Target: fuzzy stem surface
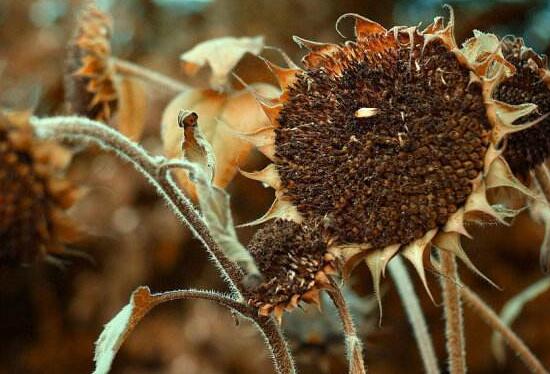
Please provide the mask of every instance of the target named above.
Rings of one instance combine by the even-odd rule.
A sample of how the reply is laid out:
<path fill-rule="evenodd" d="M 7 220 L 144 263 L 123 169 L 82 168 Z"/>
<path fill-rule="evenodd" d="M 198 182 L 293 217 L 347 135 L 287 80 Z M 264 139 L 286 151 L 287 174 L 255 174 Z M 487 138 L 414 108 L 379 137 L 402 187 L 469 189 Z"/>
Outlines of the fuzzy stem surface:
<path fill-rule="evenodd" d="M 455 256 L 453 253 L 443 250 L 439 250 L 441 262 L 441 271 L 444 276 L 441 279 L 442 292 L 444 308 L 446 333 L 446 347 L 447 347 L 449 371 L 452 374 L 459 374 L 466 373 L 466 359 L 463 317 L 463 313 L 460 296 L 459 281 Z"/>
<path fill-rule="evenodd" d="M 195 236 L 201 241 L 231 285 L 234 291 L 240 290 L 240 285 L 244 275 L 241 269 L 225 255 L 223 250 L 212 237 L 204 220 L 189 200 L 174 183 L 167 179 L 158 179 L 159 169 L 163 163 L 152 157 L 140 146 L 109 127 L 99 122 L 80 117 L 54 117 L 42 119 L 33 117 L 30 121 L 41 136 L 57 138 L 72 141 L 81 141 L 87 144 L 91 142 L 108 149 L 112 150 L 118 155 L 134 164 L 138 170 L 144 174 L 150 183 L 156 187 L 158 191 L 177 215 L 189 228 Z"/>
<path fill-rule="evenodd" d="M 349 366 L 349 374 L 366 374 L 366 371 L 363 356 L 363 349 L 361 341 L 357 335 L 356 329 L 354 324 L 353 319 L 341 290 L 334 280 L 331 279 L 332 288 L 327 291 L 338 312 L 342 325 L 345 336 L 346 351 L 347 351 Z"/>

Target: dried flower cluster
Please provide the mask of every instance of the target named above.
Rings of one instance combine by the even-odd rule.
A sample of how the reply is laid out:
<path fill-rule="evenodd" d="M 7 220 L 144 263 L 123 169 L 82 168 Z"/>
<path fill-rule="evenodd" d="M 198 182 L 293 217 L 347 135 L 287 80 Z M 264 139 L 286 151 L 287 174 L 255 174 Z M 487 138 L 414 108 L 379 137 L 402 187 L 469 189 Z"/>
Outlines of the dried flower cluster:
<path fill-rule="evenodd" d="M 478 32 L 459 49 L 453 35 L 454 19 L 451 12 L 451 20 L 446 26 L 440 17 L 422 31 L 417 27 L 395 27 L 389 30 L 370 20 L 354 14 L 341 16 L 354 18 L 356 40 L 341 45 L 312 42 L 299 38 L 294 40 L 311 51 L 303 59 L 305 70 L 292 66 L 284 68 L 268 63 L 280 82 L 283 92 L 279 99 L 262 103 L 273 125 L 248 138 L 274 162 L 263 171 L 245 174 L 276 189 L 276 200 L 267 214 L 253 223 L 260 223 L 273 218 L 286 218 L 304 226 L 315 220 L 323 222 L 320 228 L 330 253 L 346 262 L 346 267 L 351 268 L 360 260 L 365 259 L 373 275 L 376 290 L 386 263 L 399 252 L 412 262 L 425 284 L 423 253 L 433 245 L 456 254 L 472 267 L 461 247 L 460 236 L 469 236 L 465 223 L 493 220 L 504 223 L 517 212 L 505 208 L 509 201 L 488 202 L 486 190 L 504 187 L 514 188 L 527 196 L 534 196 L 512 173 L 502 153 L 509 135 L 519 136 L 542 119 L 527 94 L 511 96 L 508 104 L 496 99 L 512 89 L 505 88 L 516 71 L 514 65 L 506 60 L 499 40 L 493 35 Z M 537 86 L 527 91 L 540 99 L 549 93 Z M 538 146 L 546 152 L 548 147 L 541 139 Z M 518 148 L 527 149 L 525 142 Z"/>
<path fill-rule="evenodd" d="M 264 278 L 264 282 L 257 288 L 250 290 L 249 303 L 258 308 L 261 315 L 268 315 L 272 310 L 279 320 L 284 310 L 295 308 L 300 301 L 319 304 L 320 298 L 319 293 L 320 289 L 332 287 L 327 276 L 335 272 L 334 256 L 327 252 L 326 242 L 320 236 L 320 232 L 313 227 L 297 224 L 291 221 L 281 220 L 276 220 L 259 230 L 249 244 L 248 247 L 258 266 Z"/>
<path fill-rule="evenodd" d="M 526 47 L 521 38 L 503 39 L 502 48 L 503 54 L 507 61 L 514 65 L 516 72 L 513 76 L 507 79 L 499 85 L 495 92 L 495 98 L 506 103 L 518 105 L 525 103 L 532 103 L 537 105 L 537 112 L 521 118 L 517 122 L 536 119 L 539 115 L 544 115 L 550 112 L 550 75 L 547 64 L 547 60 L 538 55 L 531 49 Z M 505 149 L 504 156 L 515 173 L 525 174 L 536 166 L 545 161 L 549 154 L 550 148 L 550 119 L 546 118 L 534 127 L 510 136 Z"/>
<path fill-rule="evenodd" d="M 73 204 L 77 196 L 77 189 L 67 180 L 59 175 L 71 157 L 67 151 L 56 144 L 35 139 L 28 115 L 24 113 L 0 113 L 0 265 L 30 264 L 47 256 L 63 253 L 63 244 L 74 239 L 76 234 L 74 225 L 63 212 Z"/>
<path fill-rule="evenodd" d="M 75 33 L 69 45 L 66 66 L 67 73 L 65 79 L 66 101 L 69 107 L 69 111 L 97 120 L 107 122 L 111 118 L 118 106 L 118 97 L 115 85 L 113 68 L 109 60 L 111 53 L 110 41 L 111 37 L 112 23 L 110 16 L 98 9 L 94 2 L 88 2 L 80 12 Z"/>

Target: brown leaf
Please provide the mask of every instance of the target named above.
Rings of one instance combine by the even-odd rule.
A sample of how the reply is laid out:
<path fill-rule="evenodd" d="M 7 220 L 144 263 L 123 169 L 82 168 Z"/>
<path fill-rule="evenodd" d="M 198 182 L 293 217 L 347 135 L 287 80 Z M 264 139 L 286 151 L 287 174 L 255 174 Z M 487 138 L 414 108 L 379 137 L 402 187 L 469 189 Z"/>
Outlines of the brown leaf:
<path fill-rule="evenodd" d="M 119 109 L 117 114 L 116 123 L 119 131 L 134 141 L 139 141 L 142 135 L 144 128 L 147 112 L 147 96 L 144 84 L 141 80 L 128 77 L 122 77 L 117 83 L 117 91 L 119 95 Z"/>
<path fill-rule="evenodd" d="M 182 132 L 178 125 L 178 114 L 183 108 L 197 113 L 200 119 L 199 126 L 203 135 L 212 147 L 216 161 L 214 177 L 214 185 L 223 188 L 229 184 L 236 174 L 238 167 L 245 163 L 252 147 L 249 143 L 235 136 L 235 131 L 247 133 L 270 125 L 269 120 L 251 93 L 245 90 L 228 94 L 224 94 L 209 90 L 189 90 L 175 97 L 165 109 L 162 120 L 162 137 L 165 154 L 168 158 L 179 158 L 183 156 L 181 147 L 182 141 Z M 261 95 L 269 97 L 275 97 L 279 90 L 268 84 L 254 84 L 250 87 L 255 90 Z M 196 198 L 195 188 L 181 172 L 176 174 L 179 183 L 192 197 Z"/>
<path fill-rule="evenodd" d="M 226 89 L 230 80 L 232 71 L 246 53 L 257 55 L 261 52 L 264 46 L 264 39 L 260 36 L 255 37 L 244 37 L 240 38 L 226 37 L 209 40 L 199 44 L 190 50 L 184 53 L 180 56 L 184 73 L 191 78 L 200 76 L 199 81 L 205 82 L 208 81 L 211 89 L 222 91 Z"/>

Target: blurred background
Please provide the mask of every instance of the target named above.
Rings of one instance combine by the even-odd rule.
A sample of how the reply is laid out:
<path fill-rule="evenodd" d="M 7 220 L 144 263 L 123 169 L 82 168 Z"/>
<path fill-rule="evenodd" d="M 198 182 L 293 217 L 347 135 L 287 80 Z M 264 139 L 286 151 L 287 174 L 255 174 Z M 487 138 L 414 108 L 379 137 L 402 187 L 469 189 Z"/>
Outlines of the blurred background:
<path fill-rule="evenodd" d="M 93 367 L 93 344 L 105 324 L 128 302 L 130 294 L 138 285 L 148 285 L 155 292 L 187 287 L 226 289 L 201 247 L 165 207 L 152 188 L 131 168 L 107 154 L 92 150 L 78 154 L 70 170 L 71 179 L 87 188 L 86 196 L 71 211 L 89 235 L 71 248 L 87 256 L 71 259 L 63 269 L 45 264 L 0 270 L 0 373 L 89 373 Z M 292 41 L 292 34 L 318 41 L 341 41 L 333 24 L 343 12 L 359 13 L 386 26 L 427 24 L 437 15 L 448 16 L 440 1 L 318 0 L 101 0 L 97 2 L 114 16 L 113 54 L 176 78 L 181 77 L 179 55 L 201 41 L 224 36 L 265 36 L 266 44 L 284 49 L 296 62 L 304 54 Z M 237 327 L 230 313 L 204 301 L 163 304 L 144 319 L 123 346 L 114 364 L 113 373 L 269 373 L 273 370 L 262 341 L 255 329 L 244 321 Z M 32 100 L 39 116 L 63 113 L 63 74 L 67 40 L 71 37 L 79 2 L 74 0 L 0 0 L 0 58 L 5 64 L 0 81 L 0 99 L 3 105 L 25 105 Z M 475 228 L 475 242 L 464 243 L 473 262 L 503 289 L 495 289 L 464 267 L 460 268 L 463 281 L 475 290 L 497 311 L 513 296 L 543 276 L 537 260 L 544 229 L 522 214 L 511 227 L 492 226 Z M 422 364 L 393 282 L 385 280 L 383 290 L 384 317 L 380 328 L 367 269 L 359 267 L 352 278 L 353 291 L 349 292 L 366 349 L 366 360 L 370 373 L 422 373 Z M 459 44 L 471 35 L 473 29 L 521 36 L 539 53 L 550 53 L 550 2 L 538 0 L 464 1 L 447 1 L 455 10 L 457 39 Z M 288 333 L 302 373 L 344 373 L 346 369 L 342 341 L 331 309 L 327 307 L 324 317 L 311 310 L 285 316 L 283 324 Z M 466 308 L 467 354 L 470 373 L 523 373 L 527 370 L 509 351 L 506 363 L 497 363 L 490 349 L 491 330 Z M 550 367 L 550 292 L 527 304 L 513 327 L 546 365 Z M 228 188 L 232 196 L 233 213 L 238 224 L 261 216 L 273 199 L 271 191 L 238 175 Z M 147 91 L 147 120 L 143 143 L 148 149 L 160 151 L 159 127 L 162 111 L 172 96 L 152 88 Z M 442 368 L 445 356 L 442 308 L 429 300 L 417 278 L 413 277 L 427 317 Z M 274 82 L 264 67 L 254 58 L 238 67 L 258 81 Z M 245 170 L 260 169 L 267 161 L 255 153 L 249 160 Z M 431 290 L 437 296 L 439 286 L 436 275 L 429 275 Z M 238 232 L 246 244 L 254 229 L 243 229 Z M 345 24 L 341 31 L 352 36 L 352 24 Z M 281 59 L 271 51 L 266 56 Z"/>

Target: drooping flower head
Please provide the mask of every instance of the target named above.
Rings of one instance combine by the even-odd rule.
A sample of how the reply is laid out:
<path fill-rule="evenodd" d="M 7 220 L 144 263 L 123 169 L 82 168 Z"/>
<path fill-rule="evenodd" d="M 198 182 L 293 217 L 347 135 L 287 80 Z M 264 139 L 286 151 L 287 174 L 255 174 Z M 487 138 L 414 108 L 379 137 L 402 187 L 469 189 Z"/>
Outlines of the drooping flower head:
<path fill-rule="evenodd" d="M 65 209 L 71 206 L 77 197 L 77 189 L 59 174 L 70 159 L 68 151 L 53 143 L 36 140 L 26 114 L 9 114 L 0 112 L 0 266 L 8 265 L 29 264 L 48 256 L 63 253 L 63 243 L 74 239 L 76 232 L 74 226 L 65 213 Z"/>
<path fill-rule="evenodd" d="M 118 97 L 114 79 L 114 70 L 109 60 L 111 56 L 111 48 L 110 43 L 112 31 L 112 21 L 110 16 L 100 10 L 93 1 L 89 1 L 83 7 L 79 14 L 75 33 L 69 44 L 66 66 L 67 71 L 65 79 L 65 95 L 70 111 L 100 121 L 107 122 L 113 115 L 118 105 Z"/>
<path fill-rule="evenodd" d="M 534 122 L 514 125 L 516 120 L 534 112 L 536 105 L 524 103 L 517 105 L 503 103 L 493 98 L 495 87 L 516 70 L 503 58 L 499 40 L 493 35 L 478 32 L 459 49 L 453 35 L 454 19 L 452 13 L 448 25 L 439 17 L 424 30 L 414 27 L 395 27 L 389 30 L 375 22 L 354 14 L 343 15 L 340 20 L 351 17 L 355 20 L 355 40 L 340 44 L 317 43 L 295 37 L 297 42 L 311 51 L 303 58 L 304 70 L 292 65 L 285 69 L 268 63 L 280 82 L 283 92 L 278 101 L 261 103 L 273 124 L 252 134 L 243 134 L 274 162 L 265 169 L 244 175 L 270 185 L 276 190 L 276 200 L 266 215 L 252 223 L 260 223 L 273 218 L 283 218 L 297 222 L 320 220 L 330 253 L 345 260 L 349 269 L 360 260 L 366 260 L 375 281 L 376 290 L 387 262 L 399 252 L 412 262 L 425 283 L 423 252 L 433 244 L 442 249 L 454 252 L 473 268 L 460 246 L 460 235 L 470 236 L 465 227 L 467 221 L 492 220 L 503 222 L 514 213 L 500 205 L 492 206 L 485 195 L 488 189 L 506 186 L 530 194 L 529 190 L 515 178 L 502 155 L 507 135 L 533 127 Z"/>
<path fill-rule="evenodd" d="M 538 106 L 537 111 L 525 118 L 521 118 L 518 122 L 529 120 L 535 120 L 538 116 L 550 113 L 550 73 L 548 69 L 546 57 L 542 57 L 526 46 L 521 38 L 504 38 L 502 45 L 503 54 L 507 61 L 513 64 L 517 72 L 499 85 L 495 92 L 495 98 L 506 103 L 513 104 L 533 103 Z M 524 174 L 547 159 L 550 154 L 550 118 L 546 118 L 531 128 L 513 135 L 509 137 L 504 155 L 505 158 L 514 172 Z"/>

